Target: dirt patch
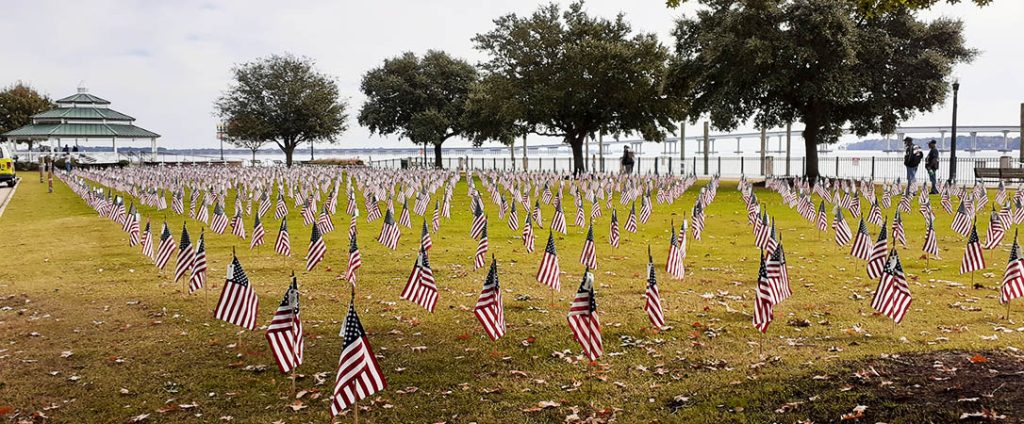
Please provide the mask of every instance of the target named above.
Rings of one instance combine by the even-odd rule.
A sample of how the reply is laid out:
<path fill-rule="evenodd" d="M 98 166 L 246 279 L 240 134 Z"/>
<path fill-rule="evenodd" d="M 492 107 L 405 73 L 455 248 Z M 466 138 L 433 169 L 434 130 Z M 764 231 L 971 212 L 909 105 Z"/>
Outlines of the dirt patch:
<path fill-rule="evenodd" d="M 927 423 L 970 422 L 1024 422 L 1024 352 L 1001 351 L 944 351 L 894 355 L 843 363 L 833 371 L 812 373 L 776 386 L 774 381 L 759 385 L 746 384 L 717 407 L 721 410 L 745 403 L 742 399 L 751 400 L 751 391 L 760 391 L 756 404 L 740 410 L 747 416 L 740 421 L 752 419 L 773 422 Z"/>

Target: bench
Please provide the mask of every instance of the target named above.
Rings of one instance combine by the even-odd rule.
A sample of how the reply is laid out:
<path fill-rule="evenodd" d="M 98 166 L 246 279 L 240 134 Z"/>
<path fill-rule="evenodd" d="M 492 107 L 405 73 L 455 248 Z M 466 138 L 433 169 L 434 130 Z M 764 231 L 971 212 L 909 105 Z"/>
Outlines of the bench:
<path fill-rule="evenodd" d="M 1024 180 L 1024 168 L 998 168 L 974 167 L 975 179 L 983 182 L 986 180 Z"/>

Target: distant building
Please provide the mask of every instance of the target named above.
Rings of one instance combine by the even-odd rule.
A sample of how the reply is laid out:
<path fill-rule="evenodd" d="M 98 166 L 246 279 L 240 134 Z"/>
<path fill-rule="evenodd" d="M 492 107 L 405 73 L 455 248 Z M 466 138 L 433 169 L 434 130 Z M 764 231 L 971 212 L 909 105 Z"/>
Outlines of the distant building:
<path fill-rule="evenodd" d="M 52 151 L 58 150 L 63 146 L 71 145 L 76 146 L 81 142 L 97 142 L 110 141 L 116 157 L 118 141 L 150 141 L 152 153 L 156 155 L 158 134 L 134 125 L 135 118 L 109 108 L 110 102 L 89 93 L 85 87 L 79 87 L 76 94 L 57 100 L 55 108 L 32 116 L 32 124 L 1 134 L 10 141 L 32 140 L 37 143 L 49 146 Z"/>

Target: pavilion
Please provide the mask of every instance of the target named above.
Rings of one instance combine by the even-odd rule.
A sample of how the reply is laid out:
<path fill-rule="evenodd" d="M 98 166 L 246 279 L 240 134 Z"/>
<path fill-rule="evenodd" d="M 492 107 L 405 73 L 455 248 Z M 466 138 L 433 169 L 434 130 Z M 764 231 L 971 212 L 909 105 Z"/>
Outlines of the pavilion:
<path fill-rule="evenodd" d="M 79 87 L 76 94 L 57 100 L 55 108 L 32 116 L 32 123 L 0 135 L 13 142 L 31 140 L 50 147 L 51 153 L 72 141 L 76 147 L 80 141 L 94 141 L 109 140 L 112 144 L 114 161 L 118 157 L 117 150 L 118 141 L 133 141 L 150 140 L 153 156 L 157 153 L 157 139 L 161 135 L 134 125 L 135 118 L 109 108 L 110 102 L 89 93 L 85 87 Z"/>

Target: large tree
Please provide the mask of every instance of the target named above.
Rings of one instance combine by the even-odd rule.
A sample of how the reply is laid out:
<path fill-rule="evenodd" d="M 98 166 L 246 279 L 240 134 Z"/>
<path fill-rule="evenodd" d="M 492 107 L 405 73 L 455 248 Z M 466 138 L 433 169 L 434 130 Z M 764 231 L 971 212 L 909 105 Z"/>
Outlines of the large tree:
<path fill-rule="evenodd" d="M 923 23 L 905 9 L 882 15 L 866 16 L 847 0 L 701 0 L 707 6 L 694 17 L 679 19 L 674 34 L 677 40 L 672 89 L 690 103 L 692 116 L 708 114 L 715 128 L 730 130 L 752 118 L 757 127 L 775 127 L 801 120 L 807 158 L 805 175 L 813 180 L 819 175 L 817 157 L 818 145 L 837 141 L 847 124 L 857 135 L 893 132 L 897 124 L 916 113 L 929 111 L 946 97 L 950 74 L 955 64 L 970 60 L 976 52 L 965 46 L 961 22 L 945 18 Z"/>
<path fill-rule="evenodd" d="M 346 101 L 340 99 L 337 85 L 333 78 L 317 71 L 311 59 L 286 54 L 271 56 L 235 66 L 232 70 L 235 79 L 229 88 L 215 103 L 216 114 L 229 124 L 226 131 L 231 139 L 273 141 L 285 153 L 287 166 L 292 166 L 294 149 L 303 142 L 336 142 L 335 138 L 347 129 Z"/>
<path fill-rule="evenodd" d="M 572 147 L 575 173 L 584 172 L 585 164 L 582 148 L 586 137 L 601 132 L 614 135 L 641 133 L 646 140 L 663 141 L 666 131 L 674 131 L 673 117 L 679 117 L 678 104 L 663 94 L 669 51 L 650 33 L 634 33 L 622 14 L 612 19 L 589 16 L 583 9 L 583 2 L 576 2 L 563 11 L 555 4 L 541 7 L 530 16 L 522 17 L 512 14 L 495 19 L 495 29 L 474 37 L 476 48 L 490 54 L 490 59 L 482 64 L 489 83 L 480 87 L 495 93 L 479 93 L 480 100 L 515 103 L 499 107 L 480 107 L 481 110 L 504 111 L 524 129 L 535 134 L 560 137 Z"/>
<path fill-rule="evenodd" d="M 888 13 L 902 9 L 909 9 L 913 10 L 929 8 L 943 0 L 845 0 L 857 7 L 860 12 L 866 15 L 874 15 Z M 670 7 L 677 7 L 686 2 L 688 0 L 666 0 L 666 4 Z M 992 0 L 969 0 L 980 6 L 984 6 L 990 4 Z M 956 4 L 961 2 L 961 0 L 944 0 L 949 4 Z"/>
<path fill-rule="evenodd" d="M 3 89 L 0 93 L 0 133 L 7 132 L 21 127 L 30 124 L 32 115 L 54 108 L 54 104 L 48 96 L 41 94 L 33 88 L 20 81 Z M 30 151 L 33 143 L 31 139 L 18 141 L 27 143 Z"/>
<path fill-rule="evenodd" d="M 442 51 L 430 50 L 421 58 L 410 52 L 384 61 L 383 65 L 367 72 L 362 79 L 361 89 L 367 98 L 358 116 L 358 123 L 376 134 L 395 134 L 416 144 L 433 145 L 436 168 L 442 166 L 441 148 L 443 143 L 452 137 L 468 135 L 465 120 L 466 104 L 471 87 L 479 79 L 476 69 L 466 61 L 452 57 Z"/>

